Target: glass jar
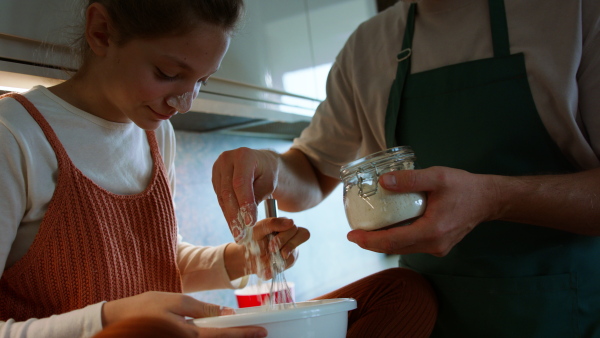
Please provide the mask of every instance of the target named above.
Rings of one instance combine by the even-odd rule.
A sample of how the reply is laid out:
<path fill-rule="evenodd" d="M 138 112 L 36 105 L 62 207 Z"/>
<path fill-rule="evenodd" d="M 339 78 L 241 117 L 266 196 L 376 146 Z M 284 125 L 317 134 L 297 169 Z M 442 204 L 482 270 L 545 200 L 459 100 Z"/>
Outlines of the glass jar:
<path fill-rule="evenodd" d="M 379 176 L 385 173 L 398 170 L 411 170 L 415 168 L 416 158 L 412 149 L 408 146 L 400 146 L 377 152 L 342 166 L 340 170 L 340 175 L 344 185 L 343 199 L 347 218 L 352 229 L 373 230 L 404 224 L 423 214 L 426 206 L 426 194 L 421 192 L 401 193 L 389 191 L 380 187 L 378 182 Z"/>

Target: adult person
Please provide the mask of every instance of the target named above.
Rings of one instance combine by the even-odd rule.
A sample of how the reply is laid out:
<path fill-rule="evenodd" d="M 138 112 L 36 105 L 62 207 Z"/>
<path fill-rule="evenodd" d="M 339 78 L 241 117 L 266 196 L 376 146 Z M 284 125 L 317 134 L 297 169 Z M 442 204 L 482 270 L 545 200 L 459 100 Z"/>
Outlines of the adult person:
<path fill-rule="evenodd" d="M 433 337 L 563 337 L 600 336 L 600 272 L 594 259 L 600 254 L 600 94 L 600 5 L 597 1 L 423 0 L 413 3 L 401 2 L 362 24 L 348 40 L 331 69 L 327 84 L 327 99 L 319 106 L 309 127 L 294 142 L 290 150 L 282 154 L 243 148 L 223 153 L 214 166 L 213 183 L 225 216 L 233 225 L 240 206 L 253 215 L 256 203 L 272 193 L 283 210 L 300 211 L 316 205 L 339 184 L 339 167 L 358 158 L 397 145 L 410 145 L 415 151 L 421 170 L 393 172 L 380 177 L 379 182 L 385 189 L 400 192 L 427 192 L 427 207 L 423 216 L 409 225 L 376 232 L 351 231 L 347 238 L 365 249 L 401 255 L 400 265 L 424 274 L 434 286 L 441 306 Z"/>

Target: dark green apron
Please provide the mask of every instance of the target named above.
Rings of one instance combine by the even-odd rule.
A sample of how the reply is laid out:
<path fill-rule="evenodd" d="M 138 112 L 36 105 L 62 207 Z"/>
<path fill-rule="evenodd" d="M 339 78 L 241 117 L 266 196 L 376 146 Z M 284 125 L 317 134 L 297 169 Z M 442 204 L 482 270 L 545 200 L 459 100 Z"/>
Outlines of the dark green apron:
<path fill-rule="evenodd" d="M 400 261 L 401 265 L 423 273 L 434 285 L 440 301 L 440 310 L 433 337 L 587 337 L 600 336 L 600 262 L 600 238 L 584 236 L 537 226 L 499 221 L 481 223 L 443 258 L 425 254 L 403 255 Z M 409 145 L 414 149 L 420 167 L 443 166 L 463 169 L 473 173 L 508 175 L 529 175 L 573 172 L 577 169 L 568 162 L 548 134 L 539 117 L 529 87 L 523 53 L 511 55 L 503 0 L 489 0 L 494 57 L 457 64 L 410 75 L 411 53 L 416 6 L 411 4 L 395 81 L 391 89 L 386 118 L 386 146 Z"/>

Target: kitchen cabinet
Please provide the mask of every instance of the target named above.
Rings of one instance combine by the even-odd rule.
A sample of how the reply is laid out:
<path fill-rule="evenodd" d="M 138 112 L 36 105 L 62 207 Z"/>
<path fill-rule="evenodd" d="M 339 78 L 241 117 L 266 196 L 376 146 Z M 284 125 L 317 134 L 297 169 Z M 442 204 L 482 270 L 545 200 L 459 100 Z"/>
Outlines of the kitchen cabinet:
<path fill-rule="evenodd" d="M 335 57 L 350 35 L 358 25 L 376 13 L 375 2 L 371 0 L 247 0 L 247 14 L 240 31 L 233 39 L 230 49 L 223 62 L 222 68 L 216 75 L 228 79 L 320 100 L 324 99 L 325 78 Z M 253 67 L 245 67 L 245 62 L 249 62 Z"/>
<path fill-rule="evenodd" d="M 73 61 L 70 55 L 70 43 L 82 19 L 82 5 L 75 5 L 84 1 L 62 0 L 25 1 L 17 0 L 1 0 L 0 5 L 0 39 L 1 47 L 0 56 L 4 59 L 16 60 L 26 63 L 33 63 L 65 67 L 73 67 Z"/>
<path fill-rule="evenodd" d="M 316 88 L 315 97 L 322 100 L 325 98 L 325 86 L 326 78 L 332 63 L 348 38 L 358 25 L 376 14 L 376 5 L 374 1 L 368 0 L 305 0 L 309 9 L 310 35 L 312 37 L 311 46 L 313 54 L 315 75 Z"/>
<path fill-rule="evenodd" d="M 325 97 L 325 79 L 332 62 L 348 37 L 358 24 L 376 13 L 375 0 L 246 0 L 247 13 L 222 63 L 221 68 L 211 79 L 192 105 L 192 111 L 229 115 L 284 122 L 309 121 L 316 107 Z M 0 5 L 0 86 L 14 86 L 26 76 L 33 76 L 34 82 L 56 81 L 66 78 L 67 74 L 55 68 L 75 68 L 71 55 L 71 42 L 80 28 L 83 17 L 83 0 L 1 0 Z M 9 77 L 16 74 L 21 77 Z"/>
<path fill-rule="evenodd" d="M 28 88 L 34 85 L 39 84 L 50 86 L 59 82 L 69 76 L 62 68 L 73 68 L 74 66 L 69 40 L 77 21 L 78 11 L 74 9 L 74 1 L 56 0 L 33 1 L 3 0 L 0 3 L 0 86 L 8 88 Z"/>
<path fill-rule="evenodd" d="M 224 59 L 220 70 L 215 74 L 215 78 L 229 80 L 265 89 L 261 91 L 249 90 L 240 86 L 231 89 L 239 96 L 280 105 L 281 109 L 296 107 L 297 113 L 311 117 L 318 104 L 325 98 L 325 84 L 327 75 L 333 61 L 347 39 L 358 25 L 376 13 L 375 2 L 371 0 L 247 0 L 246 5 L 247 14 L 239 30 L 232 40 L 230 49 Z M 214 90 L 210 81 L 206 91 Z"/>

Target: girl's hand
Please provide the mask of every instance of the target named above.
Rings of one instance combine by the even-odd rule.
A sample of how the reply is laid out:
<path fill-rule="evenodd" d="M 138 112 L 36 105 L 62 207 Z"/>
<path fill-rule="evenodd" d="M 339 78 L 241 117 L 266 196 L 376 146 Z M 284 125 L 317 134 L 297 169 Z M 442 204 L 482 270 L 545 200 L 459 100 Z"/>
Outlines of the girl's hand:
<path fill-rule="evenodd" d="M 271 254 L 275 252 L 280 252 L 285 262 L 285 269 L 291 267 L 296 261 L 298 257 L 298 247 L 309 239 L 310 235 L 308 230 L 301 227 L 297 227 L 291 219 L 282 218 L 270 218 L 259 221 L 255 226 L 245 229 L 245 236 L 238 244 L 234 243 L 229 244 L 226 249 L 225 260 L 226 267 L 229 275 L 232 280 L 248 274 L 255 273 L 265 280 L 272 278 L 271 263 Z M 249 247 L 249 251 L 245 250 Z"/>
<path fill-rule="evenodd" d="M 253 240 L 258 244 L 259 252 L 251 252 L 260 262 L 258 264 L 256 259 L 252 260 L 252 271 L 265 279 L 272 279 L 271 258 L 271 254 L 279 252 L 286 263 L 284 270 L 292 266 L 298 258 L 298 247 L 310 238 L 310 234 L 308 230 L 301 227 L 297 227 L 291 219 L 280 217 L 278 218 L 269 218 L 259 221 L 254 227 L 252 233 Z"/>
<path fill-rule="evenodd" d="M 218 316 L 232 313 L 232 309 L 208 303 L 204 303 L 184 294 L 151 291 L 142 294 L 105 303 L 102 309 L 102 317 L 103 327 L 138 317 L 149 317 L 174 323 L 180 327 L 184 332 L 189 333 L 191 337 L 266 337 L 267 333 L 263 327 L 246 327 L 219 329 L 213 328 L 199 328 L 186 323 L 186 317 L 197 318 Z"/>

